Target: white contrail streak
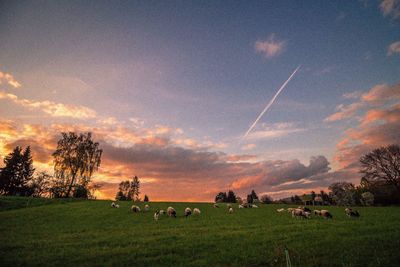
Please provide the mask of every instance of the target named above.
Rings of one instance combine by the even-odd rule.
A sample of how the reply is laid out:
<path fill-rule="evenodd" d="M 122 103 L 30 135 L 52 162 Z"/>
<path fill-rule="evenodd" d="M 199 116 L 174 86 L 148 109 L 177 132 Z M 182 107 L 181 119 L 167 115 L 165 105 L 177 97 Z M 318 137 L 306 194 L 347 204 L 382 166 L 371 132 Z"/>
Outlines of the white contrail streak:
<path fill-rule="evenodd" d="M 246 138 L 247 136 L 252 130 L 255 126 L 259 120 L 264 114 L 271 106 L 274 102 L 277 97 L 280 93 L 285 87 L 295 74 L 300 68 L 301 66 L 300 64 L 289 77 L 283 84 L 279 89 L 274 96 L 269 102 L 262 112 L 261 112 L 257 118 L 247 131 L 242 138 L 242 140 Z"/>

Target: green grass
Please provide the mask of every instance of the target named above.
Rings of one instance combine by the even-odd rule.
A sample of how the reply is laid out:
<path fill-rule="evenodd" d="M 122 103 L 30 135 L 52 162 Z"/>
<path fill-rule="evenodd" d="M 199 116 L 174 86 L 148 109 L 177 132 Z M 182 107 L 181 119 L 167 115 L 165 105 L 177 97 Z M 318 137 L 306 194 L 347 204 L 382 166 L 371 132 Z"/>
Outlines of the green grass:
<path fill-rule="evenodd" d="M 400 207 L 359 208 L 362 218 L 352 220 L 344 215 L 343 208 L 329 207 L 335 217 L 331 220 L 314 217 L 308 220 L 295 218 L 286 213 L 280 214 L 275 210 L 285 205 L 263 205 L 258 209 L 235 209 L 235 214 L 228 214 L 226 208 L 214 209 L 211 204 L 201 203 L 150 203 L 151 209 L 175 207 L 178 213 L 178 219 L 163 217 L 158 221 L 154 221 L 152 212 L 133 213 L 129 210 L 131 203 L 121 201 L 119 210 L 110 207 L 110 201 L 55 202 L 50 205 L 34 206 L 17 209 L 4 209 L 0 213 L 0 266 L 46 266 L 182 266 L 286 266 L 284 250 L 288 249 L 291 258 L 292 266 L 397 266 L 400 261 Z M 183 211 L 186 206 L 200 208 L 203 213 L 199 216 L 183 217 Z"/>

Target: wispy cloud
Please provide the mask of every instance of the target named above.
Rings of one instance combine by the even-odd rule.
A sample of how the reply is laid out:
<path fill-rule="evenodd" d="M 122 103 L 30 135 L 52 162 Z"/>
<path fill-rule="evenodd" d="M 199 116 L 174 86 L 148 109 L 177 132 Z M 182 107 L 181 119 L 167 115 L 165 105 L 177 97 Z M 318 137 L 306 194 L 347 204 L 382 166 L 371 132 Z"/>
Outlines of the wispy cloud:
<path fill-rule="evenodd" d="M 21 87 L 21 83 L 16 80 L 11 74 L 0 71 L 0 84 L 6 83 L 14 88 L 19 88 Z"/>
<path fill-rule="evenodd" d="M 265 124 L 258 130 L 253 132 L 248 135 L 248 139 L 271 139 L 284 137 L 289 135 L 292 134 L 305 131 L 305 129 L 303 128 L 296 127 L 294 123 L 288 122 L 283 123 Z"/>
<path fill-rule="evenodd" d="M 286 46 L 286 42 L 282 40 L 279 40 L 275 38 L 275 34 L 271 34 L 266 40 L 260 40 L 256 41 L 254 46 L 256 51 L 259 53 L 263 54 L 266 58 L 271 58 L 280 55 L 284 50 Z"/>
<path fill-rule="evenodd" d="M 390 16 L 396 19 L 400 18 L 400 0 L 382 0 L 379 6 L 384 16 Z"/>
<path fill-rule="evenodd" d="M 398 42 L 395 42 L 389 45 L 387 55 L 390 56 L 396 54 L 400 54 L 400 41 L 396 41 Z"/>
<path fill-rule="evenodd" d="M 21 99 L 14 94 L 6 93 L 0 91 L 0 99 L 7 99 L 20 106 L 32 109 L 38 109 L 53 117 L 69 117 L 79 119 L 85 119 L 92 118 L 96 117 L 96 112 L 90 108 L 82 106 L 68 105 L 60 103 L 56 103 L 51 101 L 37 101 L 26 99 Z"/>
<path fill-rule="evenodd" d="M 323 120 L 329 122 L 337 121 L 351 118 L 355 118 L 356 114 L 363 110 L 379 105 L 388 101 L 392 101 L 400 99 L 400 83 L 391 86 L 386 84 L 379 84 L 372 87 L 367 93 L 362 93 L 358 91 L 345 94 L 343 96 L 350 99 L 355 99 L 356 101 L 348 105 L 341 104 L 336 107 L 336 112 Z"/>

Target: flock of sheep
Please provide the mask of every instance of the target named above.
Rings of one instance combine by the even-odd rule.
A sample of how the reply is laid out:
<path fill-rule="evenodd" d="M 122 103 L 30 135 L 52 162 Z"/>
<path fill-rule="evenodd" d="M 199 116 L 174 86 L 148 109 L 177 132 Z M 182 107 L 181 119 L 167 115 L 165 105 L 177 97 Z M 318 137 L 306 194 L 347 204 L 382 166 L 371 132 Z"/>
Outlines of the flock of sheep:
<path fill-rule="evenodd" d="M 164 210 L 158 210 L 154 213 L 153 218 L 157 221 L 159 220 L 160 216 L 165 215 L 176 218 L 177 216 L 176 210 L 172 207 L 168 207 L 166 211 Z M 193 211 L 188 206 L 184 211 L 184 216 L 187 217 L 193 214 L 196 215 L 200 215 L 201 213 L 200 209 L 198 208 L 194 208 Z M 136 205 L 132 205 L 131 207 L 131 211 L 137 213 L 137 212 L 141 212 L 141 208 L 140 207 Z M 111 204 L 112 209 L 113 208 L 119 208 L 119 205 L 113 202 Z M 150 211 L 150 207 L 147 203 L 144 207 L 144 211 Z"/>
<path fill-rule="evenodd" d="M 334 218 L 329 210 L 315 210 L 311 211 L 309 208 L 302 206 L 301 206 L 297 208 L 288 208 L 286 209 L 287 212 L 292 214 L 292 217 L 310 218 L 312 213 L 315 215 L 318 216 L 329 219 L 330 219 Z M 349 217 L 353 217 L 357 218 L 361 215 L 357 211 L 350 208 L 346 208 L 345 210 L 345 214 Z M 285 210 L 284 208 L 279 208 L 281 209 L 277 209 L 277 212 L 284 212 Z"/>
<path fill-rule="evenodd" d="M 315 210 L 311 211 L 308 207 L 300 206 L 297 208 L 281 208 L 276 211 L 280 213 L 286 211 L 292 214 L 292 217 L 310 218 L 312 214 L 328 219 L 332 219 L 333 217 L 329 210 Z M 158 221 L 161 215 L 165 215 L 176 218 L 177 216 L 176 210 L 172 207 L 168 207 L 166 211 L 164 210 L 156 210 L 153 216 L 154 220 Z M 184 216 L 187 217 L 193 214 L 196 215 L 200 215 L 201 213 L 200 209 L 196 208 L 192 209 L 188 207 L 184 210 Z M 357 211 L 350 208 L 346 208 L 345 212 L 348 217 L 359 217 L 360 215 Z M 258 206 L 254 204 L 248 203 L 238 204 L 238 209 L 251 208 L 258 208 Z M 140 207 L 136 205 L 131 205 L 131 211 L 136 213 L 141 211 Z M 232 205 L 228 203 L 226 205 L 229 214 L 234 213 L 234 209 Z M 147 204 L 144 205 L 144 211 L 150 211 L 150 206 Z M 113 202 L 111 204 L 111 208 L 119 208 L 119 205 Z M 216 203 L 212 206 L 219 209 L 220 205 Z"/>

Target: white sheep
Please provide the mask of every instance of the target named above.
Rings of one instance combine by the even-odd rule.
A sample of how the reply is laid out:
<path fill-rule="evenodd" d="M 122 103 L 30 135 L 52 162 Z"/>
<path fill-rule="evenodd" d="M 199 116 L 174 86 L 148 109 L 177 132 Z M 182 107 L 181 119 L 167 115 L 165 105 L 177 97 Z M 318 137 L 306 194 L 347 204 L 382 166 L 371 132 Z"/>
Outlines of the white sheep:
<path fill-rule="evenodd" d="M 194 207 L 193 212 L 195 215 L 200 215 L 201 213 L 200 209 L 196 208 L 195 209 Z"/>
<path fill-rule="evenodd" d="M 132 211 L 136 213 L 136 212 L 140 212 L 141 210 L 139 206 L 133 205 L 132 204 L 131 209 Z"/>
<path fill-rule="evenodd" d="M 145 211 L 149 211 L 150 210 L 150 206 L 146 204 L 144 208 Z"/>
<path fill-rule="evenodd" d="M 115 204 L 115 208 L 119 208 L 119 204 Z"/>
<path fill-rule="evenodd" d="M 153 215 L 154 219 L 154 220 L 158 221 L 160 213 L 158 210 L 154 213 L 154 217 Z"/>
<path fill-rule="evenodd" d="M 253 203 L 252 208 L 258 208 L 258 206 L 254 204 Z"/>
<path fill-rule="evenodd" d="M 321 211 L 319 210 L 315 210 L 313 211 L 314 215 L 322 216 L 321 215 Z"/>
<path fill-rule="evenodd" d="M 325 218 L 332 218 L 333 217 L 331 213 L 327 210 L 321 210 L 321 216 Z"/>
<path fill-rule="evenodd" d="M 234 211 L 232 207 L 229 208 L 229 212 L 231 215 Z"/>
<path fill-rule="evenodd" d="M 167 215 L 170 217 L 176 217 L 176 212 L 174 208 L 172 207 L 168 207 L 167 210 Z"/>
<path fill-rule="evenodd" d="M 112 209 L 113 208 L 114 208 L 116 204 L 113 202 L 111 204 Z"/>
<path fill-rule="evenodd" d="M 241 204 L 239 205 L 238 206 L 239 209 L 243 209 L 245 207 Z"/>
<path fill-rule="evenodd" d="M 293 208 L 287 208 L 287 212 L 289 213 L 293 213 L 291 212 L 295 209 Z"/>
<path fill-rule="evenodd" d="M 192 211 L 188 206 L 184 211 L 185 216 L 187 217 L 192 214 Z"/>
<path fill-rule="evenodd" d="M 279 208 L 281 209 L 277 209 L 277 213 L 278 211 L 279 213 L 285 211 L 285 209 L 283 208 Z"/>
<path fill-rule="evenodd" d="M 164 210 L 160 210 L 159 213 L 160 215 L 164 215 L 165 213 L 165 211 Z"/>

